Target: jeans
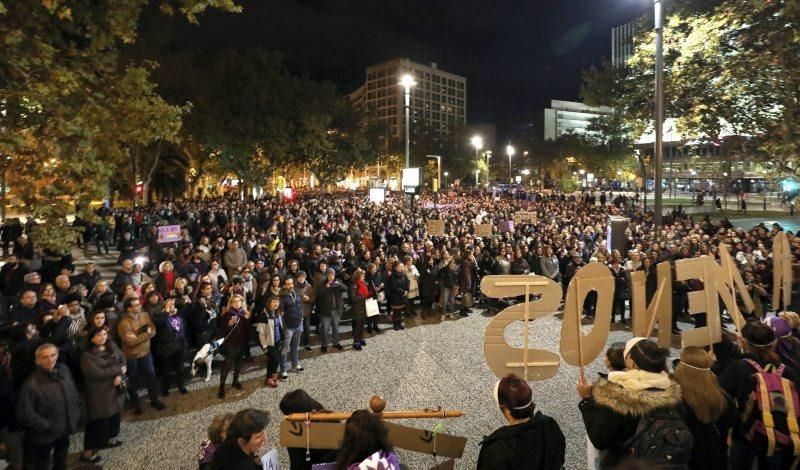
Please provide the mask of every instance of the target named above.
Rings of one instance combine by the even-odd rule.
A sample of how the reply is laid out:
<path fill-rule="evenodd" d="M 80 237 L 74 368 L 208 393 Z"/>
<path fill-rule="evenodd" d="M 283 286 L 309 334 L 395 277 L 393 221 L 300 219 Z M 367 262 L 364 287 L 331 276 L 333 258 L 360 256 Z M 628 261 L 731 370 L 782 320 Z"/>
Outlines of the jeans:
<path fill-rule="evenodd" d="M 288 361 L 291 360 L 292 368 L 296 368 L 299 363 L 299 359 L 298 354 L 299 344 L 303 329 L 302 322 L 296 329 L 284 329 L 284 335 L 282 339 L 283 343 L 281 354 L 281 372 L 286 372 L 288 369 Z"/>
<path fill-rule="evenodd" d="M 134 407 L 139 407 L 139 399 L 137 389 L 137 381 L 140 376 L 144 376 L 148 393 L 148 397 L 151 402 L 158 402 L 158 393 L 157 384 L 152 355 L 149 351 L 145 356 L 137 359 L 127 359 L 127 373 L 130 379 L 128 390 L 131 403 Z"/>
<path fill-rule="evenodd" d="M 265 353 L 267 360 L 267 364 L 266 375 L 268 379 L 271 376 L 276 374 L 281 363 L 281 356 L 280 352 L 282 348 L 282 343 L 280 340 L 273 346 L 268 346 Z"/>
<path fill-rule="evenodd" d="M 444 287 L 440 287 L 440 306 L 442 314 L 447 314 L 448 310 L 452 312 L 454 309 L 455 298 L 454 289 Z"/>
<path fill-rule="evenodd" d="M 169 355 L 164 355 L 160 358 L 161 368 L 161 384 L 162 390 L 165 394 L 169 391 L 171 379 L 174 379 L 175 384 L 180 388 L 185 387 L 185 380 L 184 361 L 185 349 L 181 347 L 179 350 Z"/>
<path fill-rule="evenodd" d="M 339 345 L 339 333 L 338 328 L 341 316 L 339 313 L 333 313 L 332 316 L 320 316 L 321 340 L 321 345 L 326 347 L 329 346 L 328 335 L 328 328 L 332 330 L 333 345 Z"/>

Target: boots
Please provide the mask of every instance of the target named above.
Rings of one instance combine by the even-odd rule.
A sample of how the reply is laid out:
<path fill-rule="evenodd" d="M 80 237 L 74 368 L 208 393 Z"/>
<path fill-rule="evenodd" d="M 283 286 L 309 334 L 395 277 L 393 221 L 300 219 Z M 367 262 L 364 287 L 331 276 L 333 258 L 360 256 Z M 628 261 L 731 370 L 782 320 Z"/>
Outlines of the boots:
<path fill-rule="evenodd" d="M 277 374 L 270 374 L 265 380 L 264 384 L 268 387 L 273 388 L 277 388 L 278 384 Z"/>

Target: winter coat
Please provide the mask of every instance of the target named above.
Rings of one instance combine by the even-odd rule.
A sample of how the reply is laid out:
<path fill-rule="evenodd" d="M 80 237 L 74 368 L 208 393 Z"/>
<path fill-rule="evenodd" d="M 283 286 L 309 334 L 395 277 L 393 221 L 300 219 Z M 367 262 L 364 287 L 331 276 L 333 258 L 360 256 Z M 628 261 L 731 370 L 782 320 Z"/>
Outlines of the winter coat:
<path fill-rule="evenodd" d="M 355 318 L 366 318 L 366 298 L 365 298 L 358 294 L 357 284 L 354 280 L 350 285 L 348 289 L 348 297 L 352 310 L 352 316 L 355 320 Z"/>
<path fill-rule="evenodd" d="M 565 438 L 557 422 L 552 418 L 537 412 L 528 422 L 501 427 L 482 440 L 477 466 L 477 470 L 513 470 L 526 468 L 548 470 L 557 470 L 562 467 L 565 457 Z"/>
<path fill-rule="evenodd" d="M 419 281 L 420 287 L 420 294 L 423 299 L 433 299 L 436 295 L 437 291 L 436 286 L 436 279 L 432 272 L 432 268 L 428 268 L 427 265 L 420 268 L 420 277 Z"/>
<path fill-rule="evenodd" d="M 114 385 L 114 378 L 122 375 L 121 368 L 127 364 L 121 349 L 113 342 L 108 340 L 104 352 L 92 344 L 81 356 L 80 365 L 85 381 L 86 401 L 88 420 L 92 421 L 107 418 L 121 413 L 124 403 L 124 395 L 117 392 Z"/>
<path fill-rule="evenodd" d="M 211 470 L 260 470 L 262 467 L 256 463 L 255 456 L 246 454 L 240 449 L 238 445 L 234 444 L 223 443 L 216 450 L 210 466 Z"/>
<path fill-rule="evenodd" d="M 393 271 L 386 281 L 386 291 L 387 301 L 390 306 L 399 306 L 405 304 L 409 286 L 408 278 L 406 277 L 404 273 L 400 273 Z"/>
<path fill-rule="evenodd" d="M 770 362 L 758 356 L 750 354 L 744 354 L 741 360 L 731 362 L 724 370 L 719 378 L 720 385 L 727 394 L 737 402 L 739 415 L 743 414 L 747 405 L 749 396 L 755 389 L 757 379 L 755 377 L 756 370 L 748 363 L 743 359 L 749 359 L 754 361 L 759 364 L 762 368 L 768 364 L 772 364 L 779 368 L 780 362 Z M 743 428 L 743 424 L 741 420 L 737 420 L 733 434 L 733 439 L 743 439 L 747 430 Z M 798 378 L 790 368 L 785 368 L 782 376 L 789 380 L 798 388 Z"/>
<path fill-rule="evenodd" d="M 297 286 L 300 290 L 303 296 L 308 296 L 309 300 L 303 300 L 302 306 L 303 308 L 303 317 L 309 317 L 312 312 L 312 308 L 315 303 L 315 290 L 312 285 L 307 282 L 301 286 L 299 285 Z"/>
<path fill-rule="evenodd" d="M 407 269 L 405 273 L 406 277 L 408 278 L 409 284 L 408 298 L 413 299 L 419 297 L 420 293 L 419 274 L 415 266 Z"/>
<path fill-rule="evenodd" d="M 57 364 L 52 372 L 38 367 L 30 376 L 23 385 L 20 391 L 17 407 L 17 417 L 21 426 L 27 430 L 26 438 L 36 445 L 45 445 L 76 432 L 80 415 L 80 399 L 69 369 L 64 364 Z"/>
<path fill-rule="evenodd" d="M 122 350 L 127 359 L 138 359 L 147 355 L 150 351 L 150 340 L 155 335 L 156 329 L 149 316 L 146 312 L 139 312 L 137 319 L 126 313 L 120 317 L 117 326 L 118 333 L 122 344 Z M 135 339 L 130 339 L 125 336 L 130 332 L 136 335 Z M 149 333 L 142 330 L 145 325 L 150 325 Z"/>
<path fill-rule="evenodd" d="M 276 337 L 281 340 L 282 332 L 281 318 L 278 312 L 271 312 L 265 309 L 258 314 L 255 319 L 255 323 L 259 344 L 265 351 L 267 347 L 276 345 Z"/>
<path fill-rule="evenodd" d="M 462 263 L 458 273 L 458 287 L 460 292 L 465 293 L 471 293 L 474 276 L 474 268 L 473 264 L 466 260 Z"/>
<path fill-rule="evenodd" d="M 699 421 L 692 408 L 685 403 L 686 417 L 686 422 L 693 438 L 693 445 L 688 467 L 692 469 L 702 468 L 706 470 L 725 470 L 729 469 L 727 455 L 728 451 L 727 440 L 728 433 L 737 420 L 737 410 L 736 405 L 730 397 L 726 396 L 727 407 L 724 413 L 715 423 L 703 423 Z"/>
<path fill-rule="evenodd" d="M 299 289 L 295 288 L 290 292 L 284 291 L 280 297 L 281 301 L 280 306 L 283 312 L 283 318 L 284 324 L 287 329 L 297 329 L 302 323 L 303 318 L 302 295 L 303 295 Z"/>
<path fill-rule="evenodd" d="M 447 266 L 440 271 L 439 276 L 439 283 L 440 287 L 450 289 L 454 289 L 458 288 L 459 282 L 458 271 L 450 270 Z"/>
<path fill-rule="evenodd" d="M 218 337 L 225 338 L 222 347 L 223 354 L 236 353 L 241 353 L 241 349 L 247 347 L 249 343 L 249 320 L 244 316 L 245 312 L 243 308 L 237 311 L 232 309 L 226 311 L 220 318 Z M 229 320 L 235 316 L 239 316 L 239 321 L 232 326 L 229 326 Z"/>
<path fill-rule="evenodd" d="M 329 286 L 326 282 L 325 286 L 317 290 L 317 297 L 316 297 L 318 313 L 321 317 L 328 317 L 334 315 L 341 315 L 343 311 L 343 299 L 342 295 L 347 289 L 345 285 L 338 281 L 333 281 Z"/>
<path fill-rule="evenodd" d="M 601 378 L 593 388 L 593 396 L 580 401 L 579 406 L 588 436 L 594 447 L 606 453 L 600 465 L 604 468 L 614 467 L 628 452 L 621 446 L 635 434 L 640 418 L 658 409 L 666 407 L 674 407 L 682 412 L 682 404 L 680 386 L 665 373 L 658 374 L 637 370 L 630 370 L 622 372 L 612 372 L 607 380 Z"/>

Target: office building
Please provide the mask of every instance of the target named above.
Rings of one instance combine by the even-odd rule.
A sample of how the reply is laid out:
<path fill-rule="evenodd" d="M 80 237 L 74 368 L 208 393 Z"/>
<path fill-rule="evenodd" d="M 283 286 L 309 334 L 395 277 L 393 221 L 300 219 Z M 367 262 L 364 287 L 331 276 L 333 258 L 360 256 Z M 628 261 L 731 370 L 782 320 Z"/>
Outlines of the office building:
<path fill-rule="evenodd" d="M 633 54 L 634 48 L 634 23 L 632 22 L 611 29 L 611 62 L 614 67 L 624 67 Z"/>
<path fill-rule="evenodd" d="M 397 59 L 367 67 L 365 84 L 349 96 L 353 102 L 375 110 L 380 121 L 388 124 L 391 136 L 396 139 L 404 137 L 404 89 L 399 83 L 402 76 L 407 73 L 412 75 L 417 83 L 411 90 L 410 113 L 410 130 L 412 138 L 429 132 L 434 138 L 444 135 L 452 135 L 455 130 L 466 123 L 467 85 L 464 77 L 439 69 L 436 63 L 425 65 L 406 59 Z"/>
<path fill-rule="evenodd" d="M 586 134 L 591 120 L 598 117 L 612 113 L 612 109 L 608 107 L 594 107 L 588 106 L 582 103 L 558 100 L 551 100 L 551 108 L 544 108 L 544 140 L 555 140 L 565 134 L 573 133 L 576 134 Z"/>

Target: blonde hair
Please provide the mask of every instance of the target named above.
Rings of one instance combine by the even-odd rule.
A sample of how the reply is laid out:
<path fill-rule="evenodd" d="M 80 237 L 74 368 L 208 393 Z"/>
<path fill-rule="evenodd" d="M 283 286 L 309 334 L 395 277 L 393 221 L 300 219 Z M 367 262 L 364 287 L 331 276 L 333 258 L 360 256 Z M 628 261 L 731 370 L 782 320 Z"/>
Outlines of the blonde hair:
<path fill-rule="evenodd" d="M 780 313 L 780 317 L 786 320 L 789 324 L 792 329 L 800 328 L 800 315 L 794 312 L 789 311 L 785 311 Z"/>
<path fill-rule="evenodd" d="M 165 261 L 159 264 L 159 273 L 163 273 L 167 271 L 167 267 L 171 271 L 175 270 L 174 269 L 174 265 L 169 261 Z"/>
<path fill-rule="evenodd" d="M 700 422 L 707 424 L 713 423 L 724 414 L 728 405 L 725 392 L 721 388 L 715 375 L 710 369 L 714 362 L 712 357 L 705 349 L 695 346 L 688 346 L 681 352 L 680 363 L 674 373 L 675 380 L 680 384 L 683 399 L 691 408 Z"/>

